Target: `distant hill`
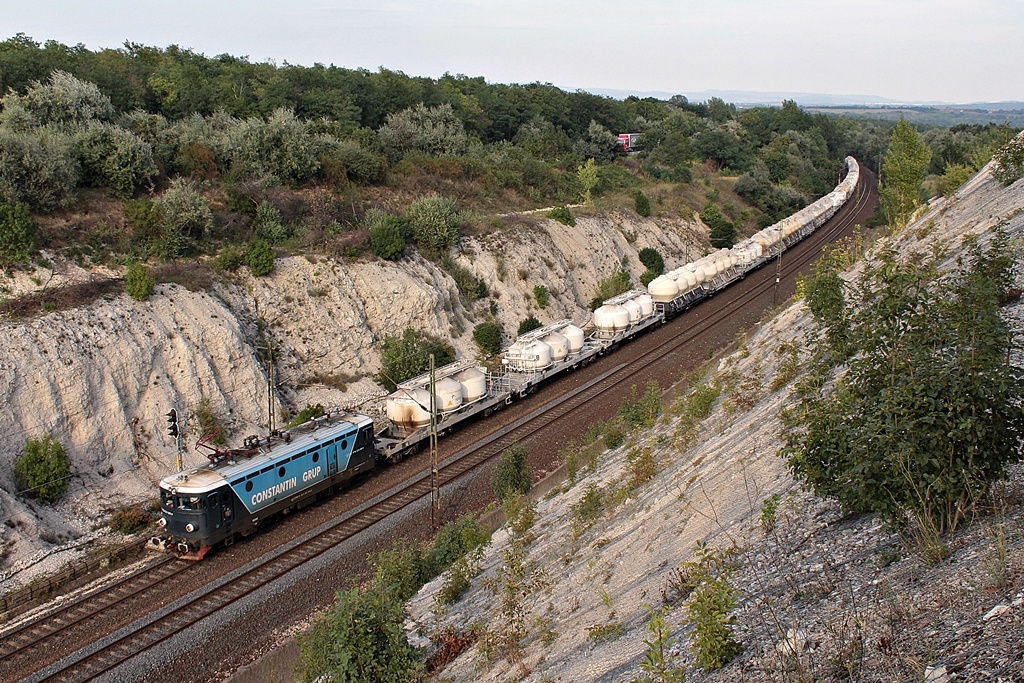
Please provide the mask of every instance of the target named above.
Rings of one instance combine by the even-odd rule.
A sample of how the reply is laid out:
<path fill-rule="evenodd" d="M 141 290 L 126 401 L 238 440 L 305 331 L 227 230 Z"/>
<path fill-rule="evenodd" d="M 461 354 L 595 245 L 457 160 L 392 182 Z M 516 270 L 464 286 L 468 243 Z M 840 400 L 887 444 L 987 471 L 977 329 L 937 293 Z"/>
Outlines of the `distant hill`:
<path fill-rule="evenodd" d="M 892 120 L 897 120 L 902 116 L 915 123 L 948 126 L 959 124 L 1006 124 L 1018 128 L 1024 127 L 1024 101 L 1010 101 L 993 103 L 981 102 L 958 104 L 943 102 L 907 102 L 874 95 L 840 95 L 816 93 L 768 92 L 725 90 L 686 91 L 673 93 L 662 91 L 637 91 L 595 88 L 585 91 L 621 100 L 632 95 L 641 98 L 651 97 L 665 101 L 675 95 L 685 95 L 690 102 L 701 102 L 716 97 L 741 107 L 766 106 L 780 106 L 783 100 L 793 100 L 806 110 L 839 115 Z"/>

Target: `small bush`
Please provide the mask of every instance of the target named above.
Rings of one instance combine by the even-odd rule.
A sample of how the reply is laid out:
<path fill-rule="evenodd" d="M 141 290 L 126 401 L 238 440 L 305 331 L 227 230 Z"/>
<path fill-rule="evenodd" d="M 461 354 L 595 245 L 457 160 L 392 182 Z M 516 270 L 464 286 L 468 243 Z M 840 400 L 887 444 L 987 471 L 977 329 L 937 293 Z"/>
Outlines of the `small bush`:
<path fill-rule="evenodd" d="M 23 203 L 6 203 L 0 202 L 0 266 L 27 260 L 31 251 L 36 247 L 38 231 L 36 221 L 32 216 L 28 205 Z"/>
<path fill-rule="evenodd" d="M 549 303 L 550 292 L 546 286 L 542 285 L 536 285 L 533 290 L 534 297 L 539 307 L 543 309 L 547 307 Z"/>
<path fill-rule="evenodd" d="M 14 473 L 19 492 L 45 503 L 56 502 L 67 489 L 71 474 L 71 461 L 62 444 L 52 439 L 50 435 L 46 435 L 41 439 L 28 439 L 22 454 L 14 461 Z"/>
<path fill-rule="evenodd" d="M 138 301 L 145 301 L 153 294 L 156 282 L 152 272 L 147 266 L 136 261 L 129 264 L 125 274 L 126 290 L 129 295 L 134 299 Z"/>
<path fill-rule="evenodd" d="M 557 207 L 547 212 L 546 216 L 568 226 L 575 226 L 576 222 L 569 208 L 565 206 Z"/>
<path fill-rule="evenodd" d="M 213 406 L 209 398 L 204 398 L 192 408 L 192 412 L 198 421 L 202 438 L 215 445 L 222 446 L 227 443 L 227 434 L 223 417 Z"/>
<path fill-rule="evenodd" d="M 646 247 L 641 249 L 638 255 L 640 261 L 648 270 L 653 272 L 657 275 L 663 274 L 665 268 L 664 259 L 658 250 L 650 247 Z"/>
<path fill-rule="evenodd" d="M 387 681 L 411 680 L 422 664 L 419 655 L 409 643 L 402 626 L 404 621 L 404 607 L 402 601 L 377 589 L 362 590 L 358 586 L 336 593 L 337 604 L 332 611 L 316 619 L 311 628 L 297 638 L 301 656 L 299 681 L 306 683 L 321 680 L 380 682 Z"/>
<path fill-rule="evenodd" d="M 115 512 L 111 520 L 110 525 L 112 529 L 125 535 L 129 535 L 134 534 L 148 527 L 152 521 L 152 517 L 139 506 L 133 505 L 124 507 Z"/>
<path fill-rule="evenodd" d="M 578 502 L 570 506 L 570 513 L 572 517 L 573 534 L 576 538 L 586 529 L 590 527 L 604 515 L 606 507 L 605 492 L 592 482 L 586 486 L 583 496 Z"/>
<path fill-rule="evenodd" d="M 274 271 L 275 267 L 275 253 L 271 246 L 265 241 L 261 239 L 257 239 L 251 242 L 246 254 L 246 262 L 254 276 L 259 277 L 268 275 Z"/>
<path fill-rule="evenodd" d="M 649 199 L 643 192 L 638 190 L 634 197 L 634 204 L 636 213 L 643 217 L 649 217 L 651 214 L 651 208 Z"/>
<path fill-rule="evenodd" d="M 503 337 L 503 331 L 500 324 L 493 322 L 484 322 L 479 324 L 474 328 L 473 337 L 479 348 L 485 353 L 490 354 L 494 354 L 500 351 Z"/>
<path fill-rule="evenodd" d="M 517 332 L 518 335 L 522 335 L 535 329 L 537 329 L 543 326 L 541 322 L 535 317 L 531 315 L 523 320 L 519 325 Z"/>
<path fill-rule="evenodd" d="M 224 248 L 217 256 L 214 262 L 214 267 L 217 271 L 224 272 L 233 272 L 246 263 L 246 253 L 242 248 L 234 246 L 230 246 Z"/>
<path fill-rule="evenodd" d="M 314 418 L 322 417 L 326 413 L 323 404 L 308 404 L 291 420 L 287 424 L 285 429 L 289 429 L 303 424 Z"/>
<path fill-rule="evenodd" d="M 495 495 L 499 500 L 503 501 L 514 493 L 528 493 L 532 484 L 531 475 L 528 461 L 529 453 L 525 447 L 517 443 L 508 448 L 504 451 L 491 479 L 491 485 Z"/>
<path fill-rule="evenodd" d="M 435 195 L 415 200 L 409 207 L 406 214 L 418 247 L 425 252 L 435 256 L 447 252 L 458 240 L 460 223 L 455 201 L 449 198 Z"/>
<path fill-rule="evenodd" d="M 685 621 L 693 627 L 692 638 L 692 648 L 697 664 L 708 671 L 721 668 L 743 649 L 734 636 L 735 617 L 732 613 L 738 603 L 737 590 L 729 583 L 738 566 L 728 550 L 712 550 L 705 542 L 699 541 L 696 547 L 696 560 L 682 564 L 684 568 L 690 571 L 695 586 L 686 606 L 687 613 Z"/>
<path fill-rule="evenodd" d="M 369 233 L 370 250 L 381 259 L 394 260 L 401 258 L 406 247 L 406 243 L 402 230 L 402 219 L 379 209 L 372 209 L 367 212 L 364 223 Z"/>
<path fill-rule="evenodd" d="M 643 450 L 635 449 L 627 455 L 627 462 L 629 466 L 630 477 L 628 483 L 629 490 L 633 490 L 654 479 L 657 474 L 657 462 L 650 448 L 644 448 Z"/>

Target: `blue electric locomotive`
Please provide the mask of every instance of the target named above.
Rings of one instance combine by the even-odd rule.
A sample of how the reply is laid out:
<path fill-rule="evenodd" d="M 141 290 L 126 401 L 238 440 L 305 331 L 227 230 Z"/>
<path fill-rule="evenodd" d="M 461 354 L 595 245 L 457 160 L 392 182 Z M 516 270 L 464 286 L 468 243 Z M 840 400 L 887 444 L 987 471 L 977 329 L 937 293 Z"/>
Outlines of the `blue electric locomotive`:
<path fill-rule="evenodd" d="M 358 474 L 374 468 L 376 460 L 372 419 L 366 416 L 346 413 L 318 418 L 266 440 L 250 436 L 243 449 L 215 452 L 210 455 L 211 463 L 166 477 L 160 483 L 163 533 L 151 541 L 154 546 L 168 550 L 185 559 L 202 559 L 209 550 L 219 544 L 231 545 L 238 536 L 247 536 L 276 515 L 305 506 L 322 494 L 329 494 Z"/>

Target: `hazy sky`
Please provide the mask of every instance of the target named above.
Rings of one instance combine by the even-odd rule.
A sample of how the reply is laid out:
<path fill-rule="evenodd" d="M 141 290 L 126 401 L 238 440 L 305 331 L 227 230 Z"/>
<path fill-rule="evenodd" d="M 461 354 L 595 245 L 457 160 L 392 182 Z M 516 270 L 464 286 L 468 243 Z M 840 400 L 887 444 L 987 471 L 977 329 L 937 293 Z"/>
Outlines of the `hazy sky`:
<path fill-rule="evenodd" d="M 604 88 L 685 93 L 713 89 L 874 95 L 901 100 L 958 102 L 1024 100 L 1024 2 L 1017 0 L 637 0 L 631 2 L 555 0 L 383 0 L 375 2 L 348 0 L 221 0 L 153 2 L 149 0 L 0 0 L 0 38 L 22 32 L 41 42 L 50 39 L 93 49 L 121 46 L 125 40 L 160 47 L 175 44 L 212 56 L 220 53 L 306 65 L 319 63 L 374 70 L 380 66 L 414 75 L 438 77 L 446 72 L 484 77 L 491 82 L 550 82 L 566 90 Z"/>

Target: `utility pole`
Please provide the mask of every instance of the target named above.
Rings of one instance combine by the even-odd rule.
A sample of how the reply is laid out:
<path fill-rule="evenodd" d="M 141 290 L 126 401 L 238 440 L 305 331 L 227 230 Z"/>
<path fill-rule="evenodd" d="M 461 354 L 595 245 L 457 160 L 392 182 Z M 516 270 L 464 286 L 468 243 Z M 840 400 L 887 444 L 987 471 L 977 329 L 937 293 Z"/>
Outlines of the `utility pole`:
<path fill-rule="evenodd" d="M 268 379 L 268 427 L 270 435 L 274 434 L 276 427 L 276 422 L 273 407 L 273 389 L 275 385 L 274 374 L 274 359 L 272 342 L 268 334 L 266 338 L 267 349 Z"/>
<path fill-rule="evenodd" d="M 431 528 L 436 529 L 440 521 L 440 499 L 438 481 L 438 449 L 436 385 L 435 368 L 435 356 L 430 353 L 430 378 L 429 383 L 430 405 L 430 457 L 431 479 Z"/>

